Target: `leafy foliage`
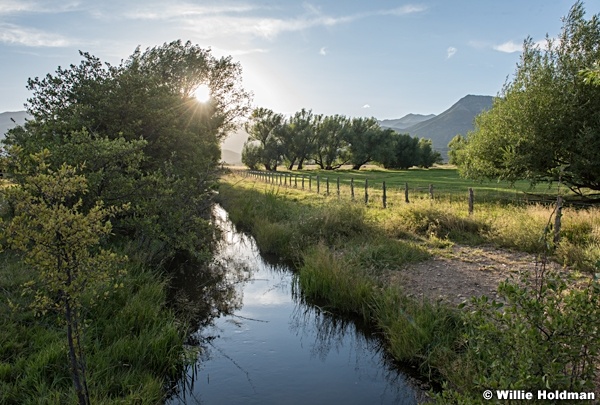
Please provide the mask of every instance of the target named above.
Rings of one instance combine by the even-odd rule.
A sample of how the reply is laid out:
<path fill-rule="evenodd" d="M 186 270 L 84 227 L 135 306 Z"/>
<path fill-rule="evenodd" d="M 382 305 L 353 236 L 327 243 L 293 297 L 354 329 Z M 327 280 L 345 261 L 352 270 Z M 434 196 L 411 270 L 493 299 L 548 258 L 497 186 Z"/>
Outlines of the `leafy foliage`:
<path fill-rule="evenodd" d="M 215 58 L 206 50 L 187 42 L 176 41 L 142 51 L 138 49 L 119 66 L 112 66 L 87 53 L 81 53 L 83 60 L 77 65 L 57 69 L 55 74 L 29 80 L 28 87 L 34 94 L 28 101 L 28 111 L 34 118 L 9 132 L 5 143 L 16 148 L 9 148 L 8 171 L 30 155 L 46 148 L 51 151 L 48 163 L 58 168 L 63 162 L 78 167 L 87 180 L 89 192 L 82 196 L 83 206 L 89 208 L 98 200 L 117 205 L 131 201 L 131 210 L 116 217 L 113 224 L 116 231 L 134 236 L 148 246 L 155 242 L 162 244 L 166 254 L 183 248 L 194 254 L 205 242 L 198 230 L 206 227 L 208 215 L 207 208 L 215 180 L 215 170 L 220 157 L 220 142 L 226 133 L 237 125 L 237 118 L 249 111 L 249 95 L 240 86 L 240 66 L 227 58 Z M 210 87 L 211 97 L 207 103 L 199 103 L 191 94 L 201 83 Z M 29 164 L 26 174 L 36 170 L 36 164 Z M 17 174 L 14 178 L 20 184 L 23 179 Z"/>
<path fill-rule="evenodd" d="M 285 129 L 285 120 L 283 114 L 278 114 L 266 108 L 258 108 L 253 111 L 245 125 L 245 128 L 249 135 L 249 142 L 255 141 L 255 145 L 247 146 L 253 148 L 253 155 L 251 151 L 251 156 L 255 156 L 259 157 L 259 161 L 265 166 L 266 170 L 276 170 L 281 161 L 282 150 L 281 145 L 281 138 Z M 243 155 L 247 155 L 246 151 Z"/>
<path fill-rule="evenodd" d="M 533 183 L 550 180 L 560 180 L 578 193 L 584 188 L 600 190 L 600 166 L 597 152 L 600 148 L 600 87 L 587 84 L 581 70 L 591 66 L 600 59 L 600 19 L 597 14 L 587 21 L 582 3 L 577 1 L 564 20 L 562 30 L 557 40 L 547 39 L 546 47 L 542 49 L 529 38 L 524 43 L 522 57 L 512 81 L 506 84 L 491 110 L 480 115 L 476 120 L 476 130 L 468 135 L 466 147 L 459 153 L 460 170 L 465 176 L 476 178 L 496 178 L 509 180 L 528 179 Z"/>
<path fill-rule="evenodd" d="M 435 163 L 441 163 L 441 154 L 432 150 L 432 144 L 430 140 L 420 139 L 417 137 L 412 137 L 408 134 L 399 134 L 391 132 L 386 144 L 387 148 L 382 151 L 381 161 L 385 168 L 407 169 L 414 166 L 418 166 L 426 168 L 430 167 Z"/>
<path fill-rule="evenodd" d="M 507 304 L 490 301 L 486 296 L 472 300 L 475 308 L 465 315 L 465 339 L 466 351 L 462 356 L 463 370 L 469 370 L 469 375 L 458 376 L 458 380 L 464 380 L 468 387 L 445 392 L 443 397 L 464 402 L 468 397 L 479 398 L 484 389 L 520 390 L 531 391 L 542 389 L 577 392 L 593 390 L 600 344 L 598 324 L 600 320 L 600 285 L 596 279 L 585 286 L 579 286 L 555 272 L 546 272 L 543 265 L 532 279 L 529 274 L 521 274 L 520 279 L 503 282 L 499 287 L 499 292 Z"/>
<path fill-rule="evenodd" d="M 25 283 L 25 292 L 30 292 L 33 296 L 32 306 L 38 314 L 44 314 L 48 311 L 55 311 L 61 315 L 66 325 L 72 378 L 80 404 L 89 403 L 84 355 L 81 342 L 83 325 L 84 292 L 94 291 L 93 297 L 98 298 L 109 282 L 118 276 L 118 265 L 121 259 L 111 252 L 98 248 L 101 239 L 111 233 L 111 223 L 106 219 L 119 210 L 114 207 L 106 207 L 99 201 L 86 212 L 79 196 L 87 191 L 86 177 L 77 174 L 76 169 L 64 164 L 57 170 L 52 170 L 44 159 L 49 155 L 47 150 L 30 157 L 37 164 L 38 172 L 26 177 L 21 187 L 11 187 L 6 192 L 7 201 L 14 207 L 15 215 L 4 231 L 8 246 L 25 252 L 25 261 L 37 270 L 37 279 Z"/>

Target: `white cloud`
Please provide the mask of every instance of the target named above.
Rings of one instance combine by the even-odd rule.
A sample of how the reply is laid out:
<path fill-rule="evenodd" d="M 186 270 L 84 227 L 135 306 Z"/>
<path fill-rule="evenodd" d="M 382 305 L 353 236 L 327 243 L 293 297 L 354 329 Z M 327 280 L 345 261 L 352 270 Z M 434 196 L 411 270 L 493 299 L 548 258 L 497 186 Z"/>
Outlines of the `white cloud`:
<path fill-rule="evenodd" d="M 451 46 L 447 48 L 447 57 L 448 59 L 454 56 L 457 52 L 457 48 Z"/>
<path fill-rule="evenodd" d="M 248 4 L 228 5 L 197 5 L 183 2 L 179 3 L 161 3 L 157 4 L 147 5 L 146 7 L 134 9 L 124 13 L 124 17 L 131 19 L 144 20 L 161 20 L 184 17 L 185 18 L 203 16 L 210 16 L 233 13 L 246 13 L 255 10 L 256 7 Z"/>
<path fill-rule="evenodd" d="M 0 0 L 0 15 L 31 11 L 35 9 L 34 4 L 30 2 L 23 1 L 9 0 Z"/>
<path fill-rule="evenodd" d="M 0 42 L 9 44 L 22 45 L 30 47 L 65 47 L 73 44 L 70 40 L 60 35 L 50 33 L 35 29 L 4 23 L 0 23 Z"/>
<path fill-rule="evenodd" d="M 522 49 L 522 45 L 516 43 L 511 40 L 503 43 L 499 45 L 495 45 L 494 44 L 493 49 L 500 52 L 509 53 L 520 52 Z"/>
<path fill-rule="evenodd" d="M 79 1 L 68 1 L 46 0 L 42 1 L 20 0 L 0 0 L 0 15 L 23 13 L 29 12 L 42 13 L 57 13 L 74 10 L 79 7 Z"/>
<path fill-rule="evenodd" d="M 120 13 L 121 18 L 139 20 L 152 20 L 171 21 L 205 38 L 219 37 L 225 35 L 249 35 L 269 39 L 273 39 L 283 33 L 303 31 L 315 27 L 329 27 L 353 22 L 357 20 L 379 15 L 392 15 L 399 16 L 419 12 L 427 9 L 422 6 L 409 5 L 392 9 L 347 15 L 335 16 L 324 14 L 319 7 L 306 3 L 304 5 L 304 13 L 294 16 L 273 16 L 265 14 L 265 9 L 272 12 L 273 8 L 242 3 L 235 3 L 220 5 L 198 5 L 179 0 L 156 2 Z M 282 11 L 279 7 L 277 11 Z"/>
<path fill-rule="evenodd" d="M 362 106 L 363 109 L 367 109 L 372 107 L 368 104 L 366 104 Z"/>
<path fill-rule="evenodd" d="M 393 9 L 388 10 L 384 10 L 377 12 L 377 14 L 384 15 L 392 15 L 401 16 L 409 14 L 418 13 L 427 10 L 427 7 L 418 5 L 407 5 Z"/>
<path fill-rule="evenodd" d="M 320 55 L 325 56 L 327 55 L 327 51 L 326 47 L 322 47 L 319 52 Z"/>

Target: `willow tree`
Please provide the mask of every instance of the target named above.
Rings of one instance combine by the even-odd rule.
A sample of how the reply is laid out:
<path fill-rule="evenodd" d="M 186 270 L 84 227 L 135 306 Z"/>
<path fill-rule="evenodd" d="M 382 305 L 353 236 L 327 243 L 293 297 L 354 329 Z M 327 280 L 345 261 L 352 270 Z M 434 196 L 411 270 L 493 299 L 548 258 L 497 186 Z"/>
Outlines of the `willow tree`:
<path fill-rule="evenodd" d="M 283 153 L 281 142 L 284 132 L 288 130 L 284 115 L 265 108 L 260 107 L 253 110 L 248 120 L 245 124 L 245 129 L 249 135 L 248 140 L 244 146 L 243 155 L 246 163 L 251 167 L 250 161 L 246 159 L 251 156 L 265 166 L 266 170 L 272 171 L 276 171 L 278 166 L 281 162 Z"/>
<path fill-rule="evenodd" d="M 524 42 L 523 51 L 513 79 L 505 85 L 490 110 L 480 115 L 476 120 L 475 130 L 467 136 L 467 144 L 458 153 L 461 174 L 475 178 L 495 178 L 513 181 L 526 178 L 532 182 L 559 180 L 576 192 L 583 193 L 585 189 L 600 190 L 600 87 L 589 85 L 581 71 L 594 65 L 600 58 L 600 20 L 597 14 L 585 20 L 585 11 L 581 2 L 577 2 L 564 19 L 560 35 L 555 39 L 548 38 L 544 47 L 540 47 L 530 38 Z"/>

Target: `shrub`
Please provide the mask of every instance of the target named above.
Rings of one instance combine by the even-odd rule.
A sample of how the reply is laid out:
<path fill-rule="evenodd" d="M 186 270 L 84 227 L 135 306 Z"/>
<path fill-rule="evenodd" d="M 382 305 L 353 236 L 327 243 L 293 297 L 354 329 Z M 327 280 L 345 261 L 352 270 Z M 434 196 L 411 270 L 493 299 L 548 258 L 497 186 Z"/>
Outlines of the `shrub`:
<path fill-rule="evenodd" d="M 507 304 L 491 301 L 486 297 L 473 299 L 474 310 L 465 314 L 466 351 L 460 363 L 468 365 L 474 378 L 467 392 L 455 393 L 450 395 L 479 397 L 485 389 L 535 390 L 540 389 L 578 391 L 593 390 L 597 370 L 596 366 L 600 349 L 600 285 L 597 279 L 582 287 L 574 287 L 573 280 L 554 272 L 547 272 L 543 263 L 533 276 L 521 274 L 518 281 L 513 280 L 502 283 L 498 291 Z M 462 380 L 462 376 L 455 376 L 450 379 Z"/>

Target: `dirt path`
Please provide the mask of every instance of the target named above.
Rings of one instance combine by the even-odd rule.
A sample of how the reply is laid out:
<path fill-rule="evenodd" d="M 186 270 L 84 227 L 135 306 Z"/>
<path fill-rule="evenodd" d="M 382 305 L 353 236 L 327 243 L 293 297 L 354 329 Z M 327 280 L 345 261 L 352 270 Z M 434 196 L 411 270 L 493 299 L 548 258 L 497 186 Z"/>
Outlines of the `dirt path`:
<path fill-rule="evenodd" d="M 537 257 L 530 254 L 505 250 L 489 247 L 468 247 L 455 245 L 441 255 L 435 255 L 432 259 L 419 263 L 410 265 L 401 272 L 396 272 L 390 275 L 392 282 L 397 282 L 404 286 L 411 296 L 418 298 L 424 297 L 434 301 L 439 300 L 454 304 L 458 304 L 475 296 L 486 295 L 492 299 L 497 298 L 497 288 L 499 283 L 508 278 L 513 274 L 523 270 L 534 272 L 536 265 Z M 559 265 L 553 262 L 548 265 L 554 269 L 560 269 Z"/>
<path fill-rule="evenodd" d="M 395 272 L 389 275 L 392 282 L 398 282 L 409 292 L 409 296 L 420 298 L 424 297 L 434 301 L 439 300 L 457 305 L 468 300 L 473 296 L 486 295 L 490 298 L 499 300 L 497 293 L 498 284 L 519 271 L 535 271 L 537 262 L 537 256 L 530 254 L 487 247 L 468 247 L 455 245 L 448 251 L 444 251 L 442 255 L 435 255 L 432 259 L 419 263 L 410 265 L 401 272 Z M 554 262 L 548 262 L 546 268 L 561 271 L 569 271 Z M 596 387 L 600 387 L 600 363 L 595 381 Z M 587 277 L 583 276 L 581 281 L 585 281 Z"/>

